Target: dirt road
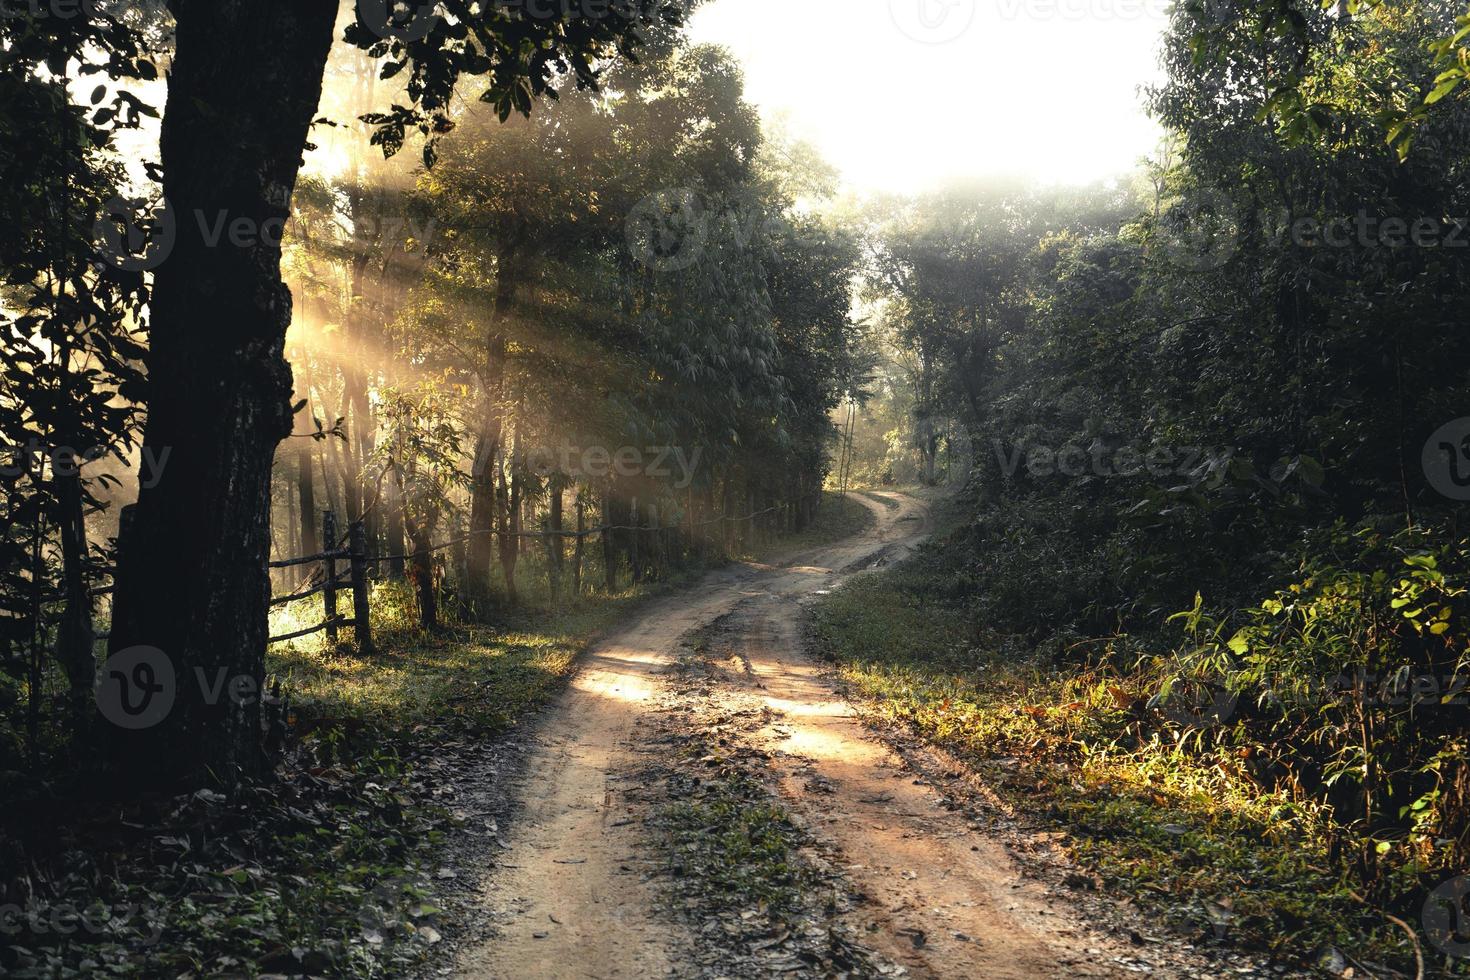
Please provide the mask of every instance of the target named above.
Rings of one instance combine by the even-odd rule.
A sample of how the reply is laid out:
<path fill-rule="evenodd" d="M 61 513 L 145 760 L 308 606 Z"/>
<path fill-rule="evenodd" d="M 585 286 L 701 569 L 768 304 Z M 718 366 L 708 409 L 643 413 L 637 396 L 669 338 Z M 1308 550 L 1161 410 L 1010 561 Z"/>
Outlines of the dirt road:
<path fill-rule="evenodd" d="M 667 749 L 649 739 L 670 710 L 668 669 L 679 656 L 681 638 L 716 623 L 717 653 L 727 667 L 700 690 L 702 711 L 759 713 L 749 739 L 769 759 L 772 788 L 860 899 L 843 914 L 843 928 L 862 939 L 882 975 L 997 979 L 1136 975 L 1187 976 L 1194 972 L 1152 967 L 1125 941 L 1088 926 L 1068 898 L 1024 874 L 1014 858 L 866 729 L 819 668 L 804 657 L 798 640 L 801 605 L 864 569 L 899 559 L 925 535 L 929 521 L 924 504 L 892 493 L 883 502 L 863 497 L 877 524 L 855 539 L 795 557 L 779 566 L 736 566 L 712 575 L 698 587 L 652 604 L 633 624 L 592 651 L 562 701 L 546 719 L 518 786 L 520 815 L 482 897 L 499 936 L 460 955 L 454 975 L 496 979 L 708 976 L 691 955 L 703 940 L 675 916 L 653 870 L 660 862 L 645 825 L 650 809 L 647 761 Z"/>

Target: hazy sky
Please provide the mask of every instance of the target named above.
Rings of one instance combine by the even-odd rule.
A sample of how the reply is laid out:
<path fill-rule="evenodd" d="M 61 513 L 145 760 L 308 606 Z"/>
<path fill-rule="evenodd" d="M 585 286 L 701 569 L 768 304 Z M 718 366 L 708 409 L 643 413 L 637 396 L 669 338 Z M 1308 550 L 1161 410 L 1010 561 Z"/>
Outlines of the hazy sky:
<path fill-rule="evenodd" d="M 748 97 L 766 112 L 786 112 L 794 131 L 816 144 L 855 190 L 916 191 L 956 176 L 1029 175 L 1046 182 L 1085 182 L 1126 172 L 1156 145 L 1159 130 L 1143 113 L 1138 87 L 1161 78 L 1157 55 L 1168 0 L 712 0 L 693 20 L 694 39 L 727 45 L 745 65 Z"/>

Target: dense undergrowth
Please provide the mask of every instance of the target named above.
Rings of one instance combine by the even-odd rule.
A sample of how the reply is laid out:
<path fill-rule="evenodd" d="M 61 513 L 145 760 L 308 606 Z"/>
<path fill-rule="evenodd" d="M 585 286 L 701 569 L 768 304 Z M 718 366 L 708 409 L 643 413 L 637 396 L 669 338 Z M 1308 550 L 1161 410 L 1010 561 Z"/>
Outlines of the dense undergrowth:
<path fill-rule="evenodd" d="M 813 614 L 811 637 L 876 716 L 906 724 L 972 763 L 1015 809 L 1060 829 L 1071 854 L 1202 942 L 1239 942 L 1339 976 L 1356 962 L 1359 973 L 1416 975 L 1416 942 L 1431 974 L 1461 975 L 1453 913 L 1442 915 L 1431 892 L 1467 870 L 1464 839 L 1465 732 L 1465 550 L 1422 532 L 1331 532 L 1288 584 L 1263 596 L 1261 604 L 1212 614 L 1202 601 L 1138 634 L 1042 641 L 996 629 L 975 593 L 955 587 L 958 569 L 971 568 L 970 527 L 954 507 L 938 540 L 900 568 L 857 581 L 825 601 Z"/>

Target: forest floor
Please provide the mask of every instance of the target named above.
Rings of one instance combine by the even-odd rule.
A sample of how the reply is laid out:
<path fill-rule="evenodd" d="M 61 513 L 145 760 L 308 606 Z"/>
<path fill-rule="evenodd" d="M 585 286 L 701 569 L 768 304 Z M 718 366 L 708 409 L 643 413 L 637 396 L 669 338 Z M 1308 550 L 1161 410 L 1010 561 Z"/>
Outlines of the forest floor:
<path fill-rule="evenodd" d="M 1019 978 L 1052 977 L 1282 975 L 1285 969 L 1223 949 L 1206 949 L 1162 935 L 1133 908 L 1078 888 L 1083 878 L 1047 837 L 1025 830 L 968 770 L 935 749 L 871 731 L 840 692 L 836 678 L 802 651 L 803 611 L 851 577 L 901 560 L 929 531 L 929 506 L 904 494 L 861 496 L 875 520 L 849 540 L 794 552 L 778 562 L 737 564 L 710 574 L 698 586 L 651 602 L 626 626 L 590 651 L 562 698 L 492 771 L 459 777 L 456 794 L 463 815 L 497 829 L 493 837 L 460 834 L 446 843 L 443 876 L 459 884 L 446 903 L 460 925 L 427 967 L 430 974 L 493 978 L 887 976 Z"/>

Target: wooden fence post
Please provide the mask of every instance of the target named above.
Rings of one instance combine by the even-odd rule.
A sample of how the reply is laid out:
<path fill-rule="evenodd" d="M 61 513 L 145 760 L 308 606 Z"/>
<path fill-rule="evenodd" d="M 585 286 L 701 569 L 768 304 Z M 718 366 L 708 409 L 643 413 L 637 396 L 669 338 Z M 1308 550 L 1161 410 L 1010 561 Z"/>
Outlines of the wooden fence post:
<path fill-rule="evenodd" d="M 628 530 L 624 532 L 629 543 L 628 551 L 633 583 L 642 583 L 644 575 L 642 562 L 641 533 L 642 518 L 640 500 L 634 496 L 627 511 Z"/>
<path fill-rule="evenodd" d="M 586 508 L 581 489 L 579 489 L 576 503 L 577 523 L 577 533 L 573 563 L 573 590 L 574 598 L 580 598 L 582 594 L 582 571 L 584 556 L 584 545 L 586 534 Z"/>
<path fill-rule="evenodd" d="M 551 521 L 547 518 L 543 518 L 540 535 L 545 546 L 547 562 L 548 586 L 550 605 L 554 612 L 556 608 L 558 597 L 560 572 L 555 549 L 560 548 L 560 539 L 551 529 Z"/>
<path fill-rule="evenodd" d="M 336 518 L 333 510 L 326 510 L 323 516 L 323 544 L 325 555 L 323 562 L 325 574 L 324 594 L 324 606 L 326 618 L 326 635 L 329 646 L 335 648 L 338 642 L 337 615 L 337 604 L 336 563 L 333 556 L 337 547 L 337 535 Z"/>
<path fill-rule="evenodd" d="M 650 568 L 649 578 L 661 578 L 664 570 L 665 559 L 664 536 L 662 530 L 659 504 L 655 501 L 648 504 L 649 524 L 649 540 L 647 564 Z"/>
<path fill-rule="evenodd" d="M 353 595 L 355 637 L 359 656 L 371 656 L 374 652 L 371 629 L 367 573 L 367 542 L 364 524 L 359 521 L 353 523 L 349 528 L 350 546 L 350 572 Z"/>

